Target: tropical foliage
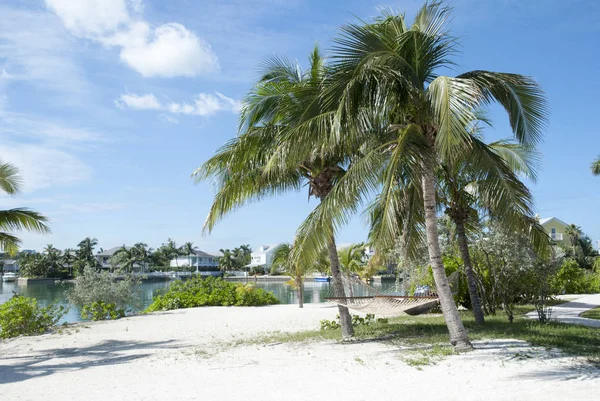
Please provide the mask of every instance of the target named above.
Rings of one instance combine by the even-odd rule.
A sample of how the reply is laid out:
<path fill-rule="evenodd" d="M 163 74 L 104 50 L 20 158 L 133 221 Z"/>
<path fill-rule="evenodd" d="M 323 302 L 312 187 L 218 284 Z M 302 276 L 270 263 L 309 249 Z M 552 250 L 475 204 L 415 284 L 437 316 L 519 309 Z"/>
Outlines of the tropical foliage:
<path fill-rule="evenodd" d="M 140 300 L 140 295 L 139 280 L 129 275 L 116 280 L 107 272 L 99 272 L 90 267 L 86 267 L 83 273 L 75 279 L 75 285 L 67 291 L 67 298 L 69 302 L 82 310 L 82 318 L 96 320 L 114 318 L 124 316 L 127 311 L 138 304 Z"/>
<path fill-rule="evenodd" d="M 23 230 L 40 233 L 49 233 L 48 219 L 40 213 L 24 208 L 15 208 L 6 210 L 0 210 L 0 251 L 6 252 L 10 254 L 17 254 L 21 241 L 13 232 Z M 8 163 L 2 163 L 0 160 L 0 191 L 10 196 L 14 196 L 19 195 L 22 183 L 19 171 L 16 167 Z"/>
<path fill-rule="evenodd" d="M 5 339 L 22 335 L 36 335 L 41 334 L 56 326 L 67 310 L 64 306 L 60 306 L 54 303 L 46 307 L 41 307 L 37 304 L 37 300 L 33 298 L 29 298 L 19 295 L 14 295 L 11 299 L 0 305 L 0 338 Z"/>
<path fill-rule="evenodd" d="M 260 306 L 278 304 L 279 302 L 273 294 L 262 289 L 249 285 L 238 284 L 227 282 L 219 278 L 210 277 L 206 278 L 193 277 L 191 280 L 174 282 L 166 293 L 155 297 L 152 304 L 147 308 L 147 312 L 161 311 L 175 309 L 208 306 Z"/>

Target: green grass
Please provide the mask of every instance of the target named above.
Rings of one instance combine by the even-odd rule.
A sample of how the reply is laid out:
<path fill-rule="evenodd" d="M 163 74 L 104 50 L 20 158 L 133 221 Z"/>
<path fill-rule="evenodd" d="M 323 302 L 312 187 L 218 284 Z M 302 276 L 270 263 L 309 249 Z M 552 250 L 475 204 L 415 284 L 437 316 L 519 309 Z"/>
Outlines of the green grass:
<path fill-rule="evenodd" d="M 600 329 L 554 322 L 544 323 L 529 319 L 523 315 L 534 309 L 531 305 L 515 307 L 515 320 L 510 324 L 502 311 L 494 316 L 487 316 L 485 325 L 480 326 L 476 324 L 470 312 L 461 312 L 461 317 L 471 340 L 512 339 L 523 340 L 533 345 L 549 349 L 556 348 L 573 355 L 588 356 L 595 360 L 600 358 Z M 390 318 L 388 323 L 374 323 L 356 328 L 354 341 L 386 341 L 400 345 L 433 345 L 448 344 L 448 333 L 443 317 L 439 315 L 424 315 L 415 317 L 409 316 Z M 241 341 L 233 345 L 315 341 L 339 341 L 341 337 L 340 329 L 334 330 L 317 330 L 292 333 L 273 333 L 266 336 Z M 433 356 L 446 352 L 451 352 L 451 347 L 445 346 L 435 351 Z M 431 355 L 424 355 L 418 363 L 425 362 L 425 358 L 431 360 Z"/>
<path fill-rule="evenodd" d="M 592 309 L 583 313 L 581 316 L 582 317 L 587 318 L 600 320 L 600 307 L 599 307 Z"/>

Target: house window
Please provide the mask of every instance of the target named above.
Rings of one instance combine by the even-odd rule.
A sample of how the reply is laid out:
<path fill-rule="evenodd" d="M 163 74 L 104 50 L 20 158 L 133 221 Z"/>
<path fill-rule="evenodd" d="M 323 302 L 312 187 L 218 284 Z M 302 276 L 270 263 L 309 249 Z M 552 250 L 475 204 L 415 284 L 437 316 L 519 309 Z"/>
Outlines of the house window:
<path fill-rule="evenodd" d="M 556 234 L 556 229 L 555 228 L 551 228 L 551 232 L 552 234 Z"/>

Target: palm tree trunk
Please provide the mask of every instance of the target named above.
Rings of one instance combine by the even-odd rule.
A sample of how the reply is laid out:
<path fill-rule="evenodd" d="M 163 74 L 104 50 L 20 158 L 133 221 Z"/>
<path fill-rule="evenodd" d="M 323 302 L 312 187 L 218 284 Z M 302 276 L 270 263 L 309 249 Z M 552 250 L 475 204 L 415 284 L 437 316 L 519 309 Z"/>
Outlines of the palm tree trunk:
<path fill-rule="evenodd" d="M 335 297 L 345 297 L 345 292 L 339 265 L 339 261 L 335 239 L 332 234 L 328 243 L 328 248 L 334 291 Z M 338 304 L 338 308 L 342 333 L 342 338 L 345 339 L 351 338 L 354 334 L 354 330 L 352 324 L 352 319 L 347 307 Z"/>
<path fill-rule="evenodd" d="M 435 178 L 433 168 L 433 161 L 430 159 L 423 163 L 422 183 L 424 202 L 426 231 L 428 248 L 429 255 L 438 294 L 442 310 L 450 335 L 450 342 L 456 350 L 468 350 L 472 349 L 472 345 L 469 340 L 467 333 L 460 318 L 448 281 L 442 259 L 437 227 L 435 182 Z"/>
<path fill-rule="evenodd" d="M 470 299 L 475 320 L 477 324 L 484 324 L 484 316 L 479 295 L 478 293 L 474 270 L 473 270 L 468 246 L 468 242 L 465 230 L 463 219 L 456 219 L 455 221 L 457 233 L 459 249 L 464 263 Z"/>
<path fill-rule="evenodd" d="M 303 280 L 301 276 L 297 276 L 296 279 L 296 284 L 298 288 L 298 302 L 299 308 L 303 308 L 303 301 L 304 289 L 304 285 Z"/>

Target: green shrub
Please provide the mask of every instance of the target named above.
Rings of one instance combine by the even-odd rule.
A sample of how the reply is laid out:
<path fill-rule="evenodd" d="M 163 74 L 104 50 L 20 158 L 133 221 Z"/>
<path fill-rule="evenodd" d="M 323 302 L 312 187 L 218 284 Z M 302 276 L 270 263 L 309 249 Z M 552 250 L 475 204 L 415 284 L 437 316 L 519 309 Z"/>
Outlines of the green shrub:
<path fill-rule="evenodd" d="M 572 259 L 566 259 L 552 280 L 553 285 L 559 293 L 579 294 L 586 293 L 595 293 L 600 291 L 600 274 L 590 272 L 580 267 L 576 261 Z"/>
<path fill-rule="evenodd" d="M 146 311 L 150 312 L 186 308 L 208 306 L 260 306 L 278 304 L 279 300 L 272 293 L 250 285 L 237 284 L 224 281 L 220 278 L 207 277 L 207 278 L 196 277 L 185 281 L 174 282 L 168 291 L 162 295 L 157 295 Z"/>
<path fill-rule="evenodd" d="M 375 319 L 375 314 L 366 314 L 364 318 L 358 315 L 351 315 L 352 323 L 354 327 L 368 326 L 375 322 L 381 324 L 386 324 L 389 322 L 387 318 L 379 318 Z M 325 319 L 320 321 L 320 330 L 335 330 L 341 328 L 340 321 L 340 317 L 341 316 L 337 315 L 336 320 L 327 320 Z"/>
<path fill-rule="evenodd" d="M 113 303 L 105 303 L 101 301 L 96 302 L 92 302 L 91 304 L 83 306 L 81 313 L 81 318 L 88 319 L 93 321 L 104 320 L 114 320 L 125 316 L 126 309 L 117 307 L 117 305 Z"/>
<path fill-rule="evenodd" d="M 5 303 L 0 305 L 0 338 L 6 339 L 22 335 L 35 335 L 44 333 L 49 329 L 55 326 L 62 317 L 67 313 L 68 309 L 63 306 L 59 306 L 55 303 L 43 308 L 38 306 L 36 299 L 15 295 L 10 300 Z"/>
<path fill-rule="evenodd" d="M 98 272 L 90 267 L 86 267 L 83 273 L 75 279 L 75 286 L 67 292 L 67 297 L 69 302 L 80 308 L 82 318 L 95 320 L 114 319 L 124 316 L 128 308 L 135 306 L 139 303 L 139 280 L 127 275 L 124 279 L 116 280 L 106 272 Z"/>

